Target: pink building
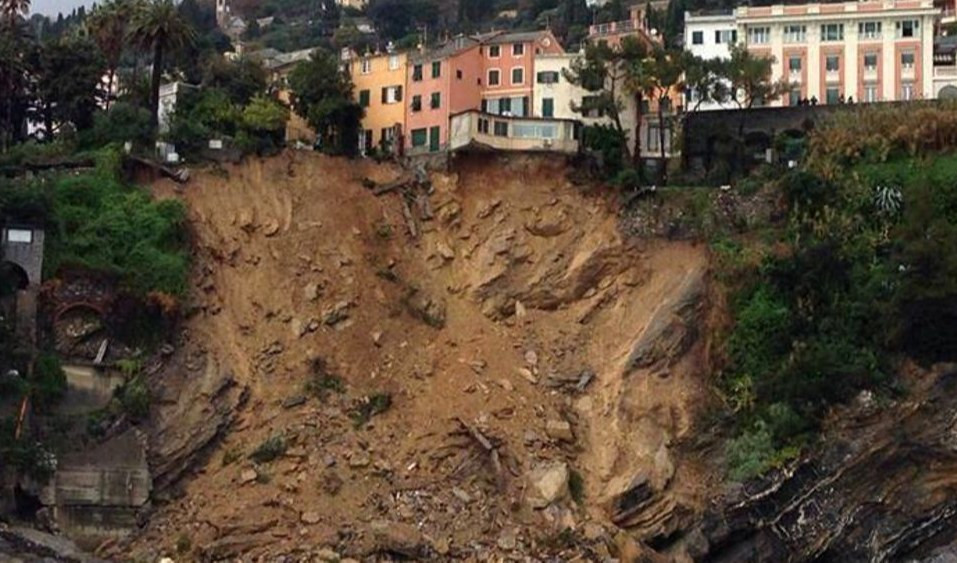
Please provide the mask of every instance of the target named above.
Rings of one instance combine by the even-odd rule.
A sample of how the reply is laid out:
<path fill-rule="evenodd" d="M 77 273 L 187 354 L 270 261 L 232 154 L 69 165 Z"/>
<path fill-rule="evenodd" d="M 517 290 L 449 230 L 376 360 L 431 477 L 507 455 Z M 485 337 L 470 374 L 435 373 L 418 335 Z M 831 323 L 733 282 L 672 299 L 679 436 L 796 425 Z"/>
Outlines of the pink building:
<path fill-rule="evenodd" d="M 411 155 L 444 151 L 448 148 L 448 131 L 450 114 L 474 107 L 480 103 L 482 78 L 479 54 L 480 43 L 475 39 L 463 36 L 454 39 L 445 45 L 435 50 L 410 54 L 408 62 L 407 75 L 408 102 L 406 106 L 407 153 Z"/>
<path fill-rule="evenodd" d="M 450 116 L 470 110 L 520 117 L 531 115 L 535 54 L 564 53 L 564 51 L 551 31 L 498 33 L 475 37 L 457 37 L 437 49 L 409 55 L 407 79 L 408 103 L 406 109 L 407 153 L 411 155 L 442 152 L 448 149 Z"/>
<path fill-rule="evenodd" d="M 532 115 L 533 88 L 535 80 L 535 55 L 562 54 L 564 50 L 550 30 L 543 31 L 506 33 L 484 37 L 480 51 L 483 65 L 484 87 L 482 91 L 481 110 L 486 113 L 524 117 Z"/>

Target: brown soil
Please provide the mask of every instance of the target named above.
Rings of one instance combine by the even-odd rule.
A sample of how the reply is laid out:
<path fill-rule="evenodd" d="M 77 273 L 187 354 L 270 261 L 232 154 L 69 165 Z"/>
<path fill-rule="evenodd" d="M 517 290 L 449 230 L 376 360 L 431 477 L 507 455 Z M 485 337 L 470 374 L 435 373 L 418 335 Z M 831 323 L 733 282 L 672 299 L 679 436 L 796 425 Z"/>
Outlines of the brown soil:
<path fill-rule="evenodd" d="M 586 521 L 600 523 L 609 531 L 609 499 L 637 476 L 645 476 L 674 503 L 698 509 L 709 481 L 692 463 L 676 459 L 672 445 L 686 435 L 705 400 L 706 346 L 700 342 L 664 369 L 632 371 L 627 364 L 634 345 L 659 310 L 708 268 L 704 249 L 685 243 L 629 243 L 619 234 L 616 198 L 601 192 L 586 195 L 567 180 L 564 162 L 526 158 L 473 158 L 457 164 L 456 173 L 433 175 L 435 220 L 423 222 L 419 239 L 408 236 L 398 193 L 376 197 L 360 183 L 364 176 L 383 183 L 400 175 L 395 167 L 289 151 L 280 157 L 199 173 L 182 190 L 165 181 L 154 186 L 157 196 L 180 198 L 188 207 L 200 260 L 187 332 L 249 389 L 249 400 L 207 461 L 182 481 L 182 494 L 158 509 L 127 553 L 171 556 L 180 561 L 242 553 L 247 560 L 284 554 L 303 556 L 324 547 L 355 556 L 391 548 L 402 539 L 375 533 L 377 520 L 391 522 L 393 534 L 420 534 L 430 556 L 486 560 L 496 553 L 537 554 L 553 552 L 558 531 L 569 526 L 581 532 Z M 533 510 L 522 503 L 525 473 L 542 460 L 564 460 L 585 479 L 582 504 L 567 500 L 546 510 Z M 301 394 L 316 357 L 345 382 L 345 393 L 330 391 L 292 408 L 283 402 Z M 352 415 L 365 395 L 391 394 L 391 407 L 357 429 Z M 275 461 L 256 464 L 247 456 L 268 438 L 283 435 L 287 452 Z M 502 467 L 498 473 L 485 450 L 461 430 L 459 418 L 497 445 Z M 547 421 L 569 420 L 575 439 L 562 442 L 546 436 Z M 554 387 L 567 377 L 572 387 L 586 368 L 596 375 L 583 392 Z M 438 329 L 421 318 L 434 319 L 445 308 L 445 325 Z M 330 318 L 339 303 L 347 318 Z M 566 545 L 571 552 L 602 554 Z"/>

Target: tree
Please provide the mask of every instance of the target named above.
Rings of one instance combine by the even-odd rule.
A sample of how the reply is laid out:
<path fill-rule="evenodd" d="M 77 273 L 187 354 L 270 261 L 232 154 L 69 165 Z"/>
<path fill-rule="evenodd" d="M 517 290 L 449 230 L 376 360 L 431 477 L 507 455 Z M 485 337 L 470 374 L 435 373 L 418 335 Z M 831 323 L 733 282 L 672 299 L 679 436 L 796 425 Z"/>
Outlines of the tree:
<path fill-rule="evenodd" d="M 440 12 L 438 4 L 435 0 L 371 0 L 367 9 L 368 16 L 374 21 L 376 28 L 382 36 L 388 39 L 396 40 L 416 32 L 421 28 L 424 31 L 437 28 Z"/>
<path fill-rule="evenodd" d="M 0 150 L 5 152 L 10 145 L 22 140 L 27 132 L 25 126 L 27 113 L 30 103 L 28 89 L 29 58 L 35 46 L 33 38 L 16 22 L 4 20 L 0 22 Z"/>
<path fill-rule="evenodd" d="M 723 77 L 727 79 L 728 87 L 727 93 L 730 100 L 740 109 L 751 109 L 756 105 L 768 103 L 779 98 L 790 89 L 790 85 L 786 80 L 772 81 L 771 76 L 771 69 L 774 59 L 753 54 L 743 45 L 732 45 L 731 50 L 731 56 L 723 65 Z M 739 126 L 739 137 L 743 137 L 744 130 L 747 113 L 742 111 Z"/>
<path fill-rule="evenodd" d="M 353 155 L 357 152 L 359 124 L 363 116 L 363 109 L 353 99 L 353 85 L 349 74 L 339 67 L 337 58 L 332 54 L 323 50 L 316 50 L 308 61 L 303 61 L 294 69 L 289 78 L 292 105 L 297 114 L 304 118 L 317 133 L 322 149 L 335 153 Z"/>
<path fill-rule="evenodd" d="M 116 75 L 124 50 L 127 33 L 127 26 L 134 12 L 133 2 L 129 0 L 109 0 L 105 3 L 95 7 L 86 24 L 90 36 L 97 45 L 105 60 L 107 68 L 107 85 L 104 99 L 106 109 L 109 110 L 112 100 Z"/>
<path fill-rule="evenodd" d="M 646 58 L 631 60 L 627 68 L 626 85 L 630 90 L 638 92 L 655 105 L 657 114 L 660 152 L 659 163 L 659 173 L 663 182 L 667 182 L 667 162 L 666 141 L 667 131 L 665 111 L 672 95 L 683 90 L 684 74 L 689 56 L 682 50 L 669 49 L 656 44 Z"/>
<path fill-rule="evenodd" d="M 148 0 L 136 14 L 131 25 L 130 35 L 137 44 L 152 51 L 152 69 L 150 99 L 150 107 L 154 127 L 158 124 L 159 92 L 163 69 L 164 56 L 167 50 L 181 49 L 193 41 L 195 34 L 193 29 L 180 14 L 173 0 Z"/>
<path fill-rule="evenodd" d="M 30 0 L 0 0 L 0 15 L 7 23 L 14 22 L 29 12 L 30 4 L 31 4 Z"/>
<path fill-rule="evenodd" d="M 588 91 L 591 95 L 583 99 L 581 106 L 573 106 L 573 111 L 584 114 L 595 113 L 608 117 L 621 137 L 628 137 L 622 122 L 623 98 L 629 93 L 626 82 L 630 79 L 634 80 L 633 73 L 646 52 L 644 47 L 636 38 L 626 37 L 618 48 L 614 48 L 604 43 L 587 44 L 584 57 L 573 60 L 569 69 L 563 73 L 568 81 Z M 640 136 L 636 127 L 634 151 L 631 155 L 633 162 L 639 157 Z M 640 90 L 634 90 L 635 99 L 635 120 L 640 124 L 637 114 L 641 97 Z"/>
<path fill-rule="evenodd" d="M 61 38 L 43 43 L 32 58 L 32 86 L 35 102 L 34 113 L 37 121 L 43 123 L 47 140 L 52 138 L 62 124 L 72 123 L 77 130 L 83 130 L 92 126 L 100 89 L 100 81 L 104 73 L 105 63 L 92 40 L 76 35 L 66 35 Z"/>
<path fill-rule="evenodd" d="M 203 83 L 204 88 L 211 88 L 220 89 L 226 92 L 233 103 L 245 105 L 256 95 L 265 92 L 267 85 L 267 75 L 265 70 L 259 62 L 247 57 L 243 57 L 233 62 L 219 55 L 209 58 L 204 70 Z"/>

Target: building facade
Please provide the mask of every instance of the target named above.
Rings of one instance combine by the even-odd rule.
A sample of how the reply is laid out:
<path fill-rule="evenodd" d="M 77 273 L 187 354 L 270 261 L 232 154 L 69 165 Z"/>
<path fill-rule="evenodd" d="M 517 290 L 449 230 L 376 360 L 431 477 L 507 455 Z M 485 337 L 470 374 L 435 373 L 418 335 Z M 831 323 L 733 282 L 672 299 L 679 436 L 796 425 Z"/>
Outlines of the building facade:
<path fill-rule="evenodd" d="M 403 141 L 406 106 L 405 102 L 407 54 L 396 52 L 388 52 L 380 54 L 350 57 L 347 64 L 354 87 L 355 99 L 364 110 L 360 134 L 360 151 L 364 154 L 371 152 L 374 148 L 388 153 L 394 152 L 402 146 Z"/>
<path fill-rule="evenodd" d="M 868 0 L 858 2 L 738 7 L 733 13 L 733 22 L 724 16 L 690 15 L 686 16 L 685 40 L 689 50 L 706 58 L 728 58 L 728 47 L 735 42 L 745 45 L 752 54 L 772 58 L 772 80 L 788 82 L 789 92 L 769 105 L 795 105 L 807 102 L 830 104 L 849 102 L 900 101 L 935 98 L 933 61 L 935 28 L 941 12 L 931 0 Z M 718 109 L 721 105 L 713 104 L 706 109 Z"/>
<path fill-rule="evenodd" d="M 717 59 L 726 60 L 730 58 L 731 46 L 738 42 L 738 28 L 734 13 L 730 11 L 694 14 L 685 12 L 685 21 L 684 45 L 686 50 L 692 54 L 702 59 L 709 60 Z M 701 100 L 695 92 L 689 90 L 686 94 L 685 107 L 699 110 L 732 109 L 736 107 L 732 102 L 717 102 L 709 100 Z"/>

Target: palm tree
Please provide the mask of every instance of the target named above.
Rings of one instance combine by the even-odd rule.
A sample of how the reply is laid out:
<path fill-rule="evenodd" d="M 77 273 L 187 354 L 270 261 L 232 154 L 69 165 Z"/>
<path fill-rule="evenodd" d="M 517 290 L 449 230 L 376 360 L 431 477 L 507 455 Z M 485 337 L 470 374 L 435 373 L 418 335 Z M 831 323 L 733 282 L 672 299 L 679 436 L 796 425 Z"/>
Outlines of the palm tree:
<path fill-rule="evenodd" d="M 5 22 L 11 22 L 16 21 L 17 17 L 21 15 L 25 15 L 29 10 L 30 6 L 30 0 L 0 0 L 0 17 L 2 17 Z"/>
<path fill-rule="evenodd" d="M 130 37 L 143 48 L 152 50 L 152 73 L 150 87 L 150 105 L 152 125 L 156 126 L 158 122 L 159 92 L 162 75 L 164 55 L 169 50 L 178 50 L 192 43 L 195 33 L 192 27 L 180 14 L 174 0 L 148 0 L 134 17 L 130 29 Z"/>
<path fill-rule="evenodd" d="M 129 23 L 136 10 L 133 0 L 108 0 L 103 5 L 95 6 L 91 15 L 85 23 L 90 38 L 97 44 L 107 63 L 108 76 L 107 93 L 105 101 L 105 106 L 108 111 L 113 95 L 113 89 L 116 78 L 116 74 L 124 49 Z"/>

